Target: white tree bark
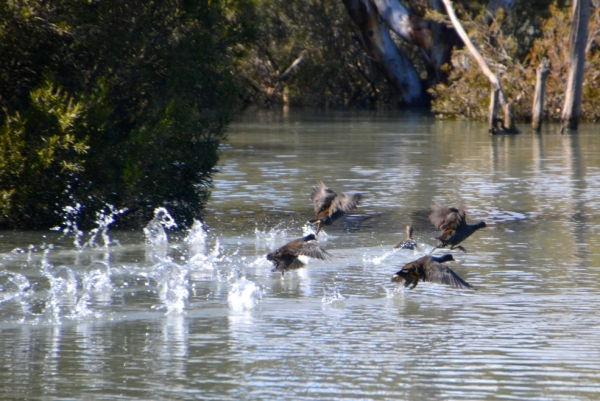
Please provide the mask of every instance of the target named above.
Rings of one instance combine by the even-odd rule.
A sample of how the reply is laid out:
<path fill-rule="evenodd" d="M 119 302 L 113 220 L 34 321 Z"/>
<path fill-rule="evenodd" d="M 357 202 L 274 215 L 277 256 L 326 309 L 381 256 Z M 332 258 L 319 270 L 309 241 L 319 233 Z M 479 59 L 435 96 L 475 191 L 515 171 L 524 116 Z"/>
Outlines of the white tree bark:
<path fill-rule="evenodd" d="M 377 11 L 368 0 L 343 0 L 351 18 L 358 28 L 358 35 L 362 45 L 368 55 L 377 62 L 388 79 L 393 84 L 400 96 L 402 103 L 409 105 L 421 105 L 423 101 L 423 91 L 419 75 L 410 60 L 398 50 L 392 39 L 380 20 Z"/>
<path fill-rule="evenodd" d="M 437 76 L 437 82 L 441 81 L 441 69 L 442 65 L 450 62 L 450 54 L 453 46 L 461 45 L 457 42 L 455 33 L 450 31 L 445 25 L 431 20 L 425 20 L 419 17 L 412 15 L 408 9 L 397 0 L 371 0 L 375 5 L 382 20 L 386 26 L 404 40 L 420 47 L 425 61 L 435 72 Z"/>
<path fill-rule="evenodd" d="M 570 33 L 570 46 L 569 67 L 565 97 L 565 101 L 561 115 L 562 129 L 577 129 L 581 110 L 582 94 L 582 88 L 585 60 L 585 53 L 587 42 L 588 28 L 588 24 L 590 12 L 590 0 L 573 0 L 572 23 Z"/>
<path fill-rule="evenodd" d="M 410 24 L 410 11 L 397 0 L 373 0 L 373 2 L 376 6 L 380 16 L 387 26 L 399 36 L 408 42 L 412 42 Z"/>

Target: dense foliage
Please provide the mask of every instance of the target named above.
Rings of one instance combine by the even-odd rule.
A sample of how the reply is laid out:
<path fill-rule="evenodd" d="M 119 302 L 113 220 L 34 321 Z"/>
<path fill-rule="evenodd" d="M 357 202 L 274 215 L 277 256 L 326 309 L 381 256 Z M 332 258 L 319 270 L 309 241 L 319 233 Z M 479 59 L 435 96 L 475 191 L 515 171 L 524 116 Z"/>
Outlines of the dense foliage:
<path fill-rule="evenodd" d="M 47 227 L 61 222 L 62 207 L 81 204 L 81 220 L 89 223 L 96 211 L 108 204 L 127 209 L 122 221 L 146 221 L 156 206 L 166 206 L 178 222 L 189 223 L 199 214 L 207 196 L 213 170 L 217 162 L 217 149 L 224 136 L 224 129 L 239 98 L 232 67 L 256 33 L 252 26 L 254 6 L 245 0 L 223 2 L 185 0 L 162 2 L 135 0 L 67 1 L 13 0 L 0 3 L 0 197 L 0 225 L 16 227 Z"/>

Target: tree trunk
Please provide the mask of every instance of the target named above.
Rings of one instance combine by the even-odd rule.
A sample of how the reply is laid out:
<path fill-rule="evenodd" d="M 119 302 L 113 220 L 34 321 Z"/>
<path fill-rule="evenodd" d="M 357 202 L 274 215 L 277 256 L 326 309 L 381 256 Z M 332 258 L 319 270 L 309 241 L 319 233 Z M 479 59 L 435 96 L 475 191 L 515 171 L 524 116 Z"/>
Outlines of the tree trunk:
<path fill-rule="evenodd" d="M 570 46 L 569 67 L 565 97 L 565 101 L 561 117 L 562 127 L 561 131 L 565 129 L 577 129 L 581 110 L 583 76 L 584 72 L 585 56 L 585 52 L 587 41 L 588 27 L 588 23 L 590 12 L 590 0 L 573 0 L 572 24 L 570 34 Z"/>
<path fill-rule="evenodd" d="M 544 58 L 539 66 L 538 65 L 536 76 L 536 82 L 534 100 L 532 112 L 532 129 L 537 132 L 540 132 L 542 124 L 543 118 L 544 101 L 545 85 L 546 79 L 550 71 L 550 64 L 547 58 Z"/>
<path fill-rule="evenodd" d="M 419 76 L 415 68 L 407 57 L 398 50 L 388 32 L 379 19 L 377 11 L 368 0 L 342 0 L 350 16 L 358 29 L 358 37 L 366 53 L 377 62 L 383 72 L 399 94 L 402 103 L 408 105 L 422 105 L 424 101 L 424 94 Z"/>
<path fill-rule="evenodd" d="M 462 43 L 454 30 L 445 24 L 436 22 L 431 20 L 426 20 L 410 14 L 409 10 L 405 7 L 397 0 L 371 0 L 375 5 L 382 20 L 390 30 L 409 43 L 415 44 L 421 48 L 422 54 L 425 61 L 432 71 L 435 78 L 435 82 L 441 82 L 446 80 L 447 73 L 442 72 L 442 65 L 450 63 L 451 51 L 453 47 L 462 46 Z"/>
<path fill-rule="evenodd" d="M 446 8 L 448 14 L 458 34 L 478 64 L 484 74 L 490 82 L 492 87 L 492 95 L 490 109 L 489 122 L 490 132 L 494 134 L 501 133 L 518 133 L 519 131 L 516 127 L 510 106 L 506 99 L 498 78 L 489 68 L 485 60 L 473 44 L 463 28 L 454 11 L 451 0 L 442 0 Z M 504 122 L 500 130 L 496 125 L 496 99 L 499 101 L 503 109 L 504 118 Z"/>
<path fill-rule="evenodd" d="M 497 130 L 496 122 L 497 124 L 497 119 L 496 114 L 497 116 L 498 94 L 499 90 L 492 88 L 491 92 L 489 109 L 488 118 L 488 132 L 492 133 Z"/>

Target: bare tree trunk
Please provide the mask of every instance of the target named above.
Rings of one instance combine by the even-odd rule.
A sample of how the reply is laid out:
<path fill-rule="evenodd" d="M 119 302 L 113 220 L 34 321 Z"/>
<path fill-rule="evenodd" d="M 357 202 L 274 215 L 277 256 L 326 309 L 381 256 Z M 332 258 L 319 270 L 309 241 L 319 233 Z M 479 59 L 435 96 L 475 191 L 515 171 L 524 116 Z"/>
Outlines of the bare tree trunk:
<path fill-rule="evenodd" d="M 484 74 L 490 82 L 492 87 L 492 104 L 490 106 L 489 124 L 490 132 L 494 134 L 502 132 L 505 133 L 518 133 L 510 107 L 510 105 L 507 101 L 503 92 L 498 78 L 489 68 L 485 60 L 473 44 L 463 28 L 454 11 L 451 0 L 442 0 L 446 8 L 448 14 L 457 32 L 478 64 Z M 495 113 L 496 107 L 495 102 L 497 98 L 502 106 L 504 117 L 504 122 L 500 131 L 496 126 L 496 118 Z"/>
<path fill-rule="evenodd" d="M 432 69 L 437 82 L 445 81 L 446 73 L 442 72 L 442 65 L 450 62 L 451 51 L 453 47 L 463 46 L 455 31 L 444 24 L 430 20 L 426 20 L 410 14 L 409 10 L 397 0 L 371 0 L 377 8 L 379 15 L 388 28 L 409 43 L 415 44 L 421 48 L 423 57 L 428 66 Z"/>
<path fill-rule="evenodd" d="M 565 101 L 561 117 L 562 127 L 561 132 L 565 129 L 577 129 L 581 110 L 583 76 L 584 72 L 585 56 L 585 52 L 587 41 L 588 27 L 588 23 L 590 12 L 590 0 L 573 0 L 572 24 L 570 34 L 570 45 L 569 68 L 565 97 Z"/>
<path fill-rule="evenodd" d="M 424 100 L 422 85 L 418 73 L 409 59 L 398 50 L 388 32 L 380 21 L 376 8 L 372 6 L 369 0 L 343 0 L 348 12 L 358 29 L 358 34 L 361 44 L 368 55 L 377 62 L 384 73 L 400 95 L 402 103 L 409 105 L 422 105 Z"/>
<path fill-rule="evenodd" d="M 497 116 L 498 96 L 498 90 L 493 88 L 492 88 L 490 97 L 490 101 L 488 117 L 488 132 L 492 133 L 497 130 L 496 122 L 497 124 L 497 119 L 496 114 Z"/>
<path fill-rule="evenodd" d="M 543 120 L 544 98 L 546 79 L 550 71 L 550 64 L 548 59 L 544 58 L 537 69 L 536 78 L 536 82 L 534 100 L 532 112 L 532 129 L 537 132 L 540 132 Z"/>

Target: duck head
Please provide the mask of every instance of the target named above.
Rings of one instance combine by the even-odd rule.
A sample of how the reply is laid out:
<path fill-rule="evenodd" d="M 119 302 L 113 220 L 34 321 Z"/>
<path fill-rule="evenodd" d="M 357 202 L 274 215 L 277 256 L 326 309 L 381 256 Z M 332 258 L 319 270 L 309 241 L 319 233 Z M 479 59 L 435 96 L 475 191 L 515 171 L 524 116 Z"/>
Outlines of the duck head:
<path fill-rule="evenodd" d="M 303 241 L 306 242 L 313 240 L 316 240 L 316 238 L 315 234 L 311 234 L 313 233 L 309 234 L 304 237 L 303 236 Z"/>
<path fill-rule="evenodd" d="M 442 263 L 452 261 L 456 261 L 453 256 L 452 254 L 445 254 L 441 256 L 436 258 L 439 263 Z"/>

